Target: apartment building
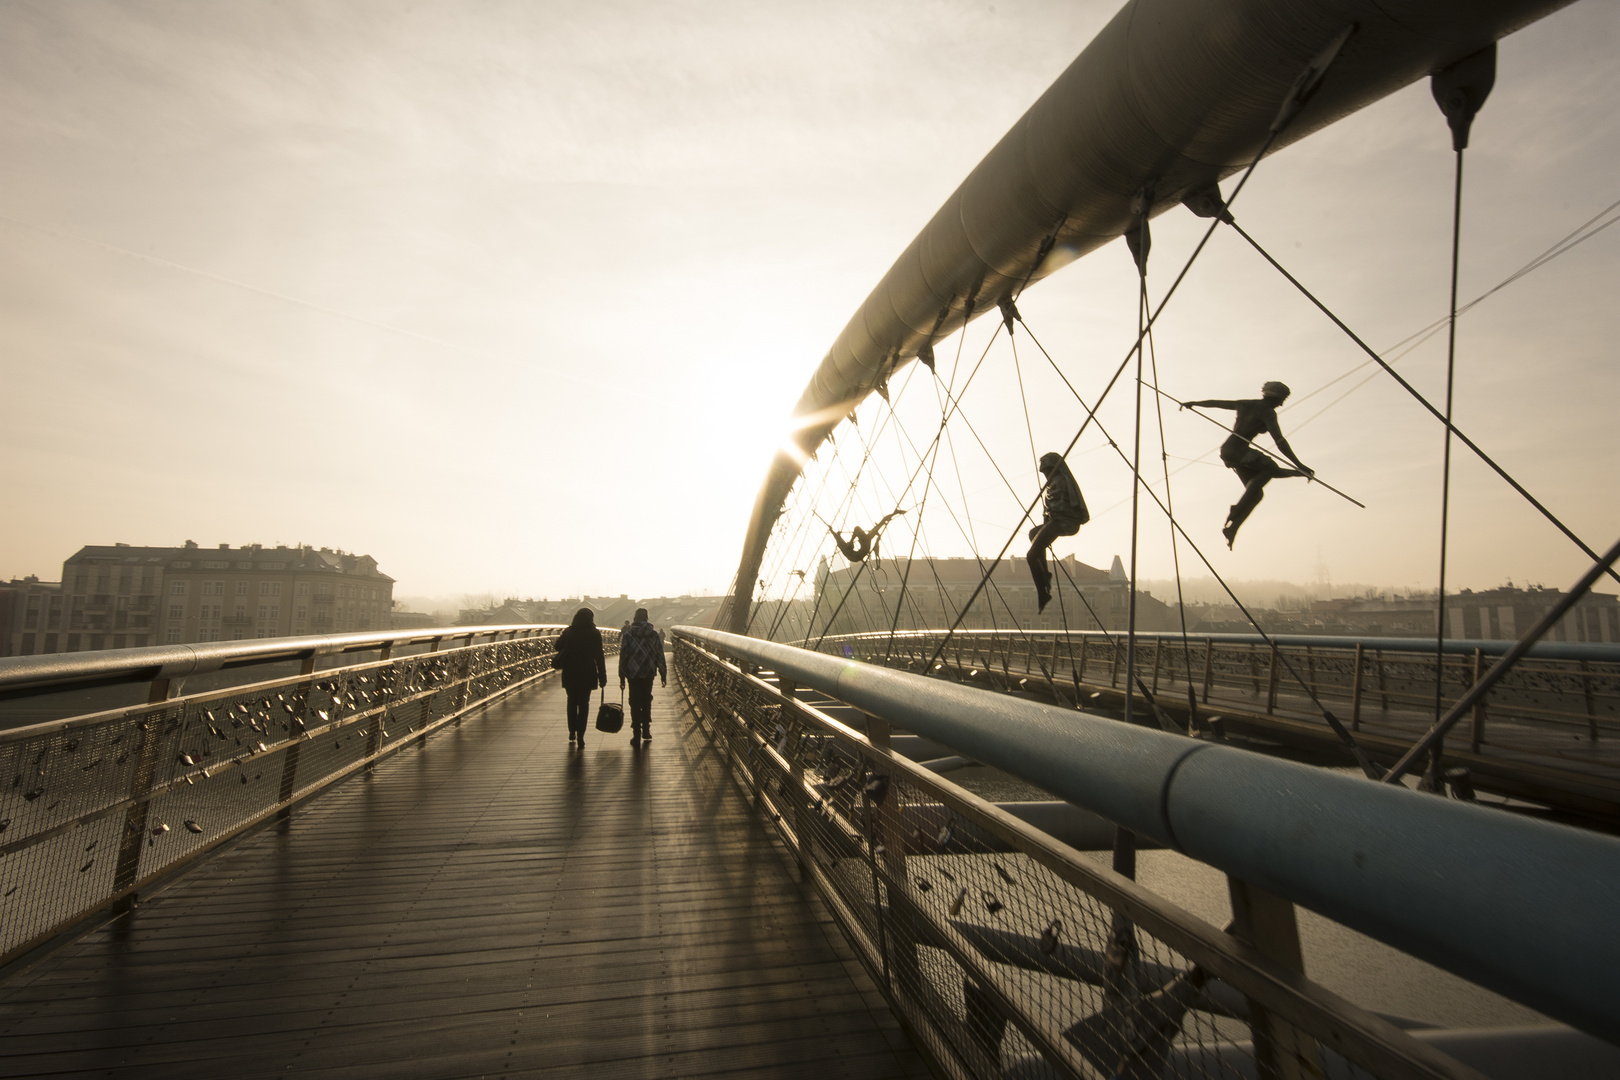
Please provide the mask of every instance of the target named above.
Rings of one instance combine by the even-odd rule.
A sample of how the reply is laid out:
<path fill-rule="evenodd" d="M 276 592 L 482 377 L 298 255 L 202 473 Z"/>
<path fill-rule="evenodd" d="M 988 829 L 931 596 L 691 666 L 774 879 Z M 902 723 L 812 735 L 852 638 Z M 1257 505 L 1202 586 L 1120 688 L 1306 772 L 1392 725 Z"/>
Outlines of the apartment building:
<path fill-rule="evenodd" d="M 390 629 L 393 579 L 379 572 L 374 558 L 327 548 L 249 545 L 203 548 L 189 540 L 182 547 L 138 547 L 127 544 L 85 546 L 65 561 L 60 586 L 25 579 L 6 588 L 9 618 L 0 621 L 10 632 L 4 644 L 12 655 L 22 655 Z"/>

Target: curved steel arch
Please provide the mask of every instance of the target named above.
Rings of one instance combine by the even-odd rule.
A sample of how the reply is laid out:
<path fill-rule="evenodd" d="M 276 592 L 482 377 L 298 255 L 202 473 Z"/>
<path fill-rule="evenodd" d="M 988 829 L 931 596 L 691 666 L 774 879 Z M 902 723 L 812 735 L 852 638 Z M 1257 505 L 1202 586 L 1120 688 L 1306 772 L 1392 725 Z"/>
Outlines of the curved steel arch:
<path fill-rule="evenodd" d="M 1265 147 L 1274 121 L 1302 70 L 1348 29 L 1352 31 L 1319 87 L 1267 149 L 1271 153 L 1427 75 L 1446 67 L 1573 0 L 1130 0 L 973 170 L 896 261 L 852 318 L 815 371 L 795 408 L 793 439 L 806 456 L 881 382 L 931 344 L 1030 284 L 1121 235 L 1133 220 L 1132 199 L 1151 187 L 1150 218 L 1245 166 Z M 751 514 L 732 594 L 717 614 L 715 626 L 744 634 L 758 569 L 770 534 L 803 464 L 785 449 L 771 463 Z"/>

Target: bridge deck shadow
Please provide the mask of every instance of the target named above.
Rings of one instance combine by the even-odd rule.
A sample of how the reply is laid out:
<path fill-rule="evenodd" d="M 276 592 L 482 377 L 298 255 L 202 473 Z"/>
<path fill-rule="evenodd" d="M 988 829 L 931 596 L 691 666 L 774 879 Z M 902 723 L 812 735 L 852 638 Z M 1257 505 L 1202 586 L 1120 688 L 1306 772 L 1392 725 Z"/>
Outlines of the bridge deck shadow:
<path fill-rule="evenodd" d="M 803 896 L 773 842 L 721 774 L 674 686 L 656 692 L 652 745 L 634 751 L 627 736 L 590 733 L 583 753 L 567 748 L 561 689 L 548 684 L 399 754 L 295 813 L 291 822 L 250 835 L 146 900 L 137 912 L 87 935 L 0 987 L 0 1075 L 214 1077 L 275 1075 L 427 1077 L 548 1075 L 846 1077 L 927 1076 L 923 1065 L 823 910 Z"/>

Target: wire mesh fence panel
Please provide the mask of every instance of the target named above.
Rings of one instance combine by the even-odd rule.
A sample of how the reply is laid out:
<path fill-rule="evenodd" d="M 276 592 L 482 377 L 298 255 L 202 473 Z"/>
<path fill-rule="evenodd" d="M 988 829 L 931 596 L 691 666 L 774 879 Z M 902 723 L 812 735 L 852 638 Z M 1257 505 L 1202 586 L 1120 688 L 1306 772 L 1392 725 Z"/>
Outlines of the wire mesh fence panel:
<path fill-rule="evenodd" d="M 123 898 L 223 841 L 443 725 L 550 672 L 554 632 L 332 669 L 0 733 L 0 962 L 14 958 L 95 911 Z"/>
<path fill-rule="evenodd" d="M 708 736 L 740 788 L 777 829 L 895 1009 L 943 1074 L 968 1077 L 1247 1077 L 1433 1075 L 1355 1045 L 1350 1022 L 1326 1009 L 1281 1001 L 1226 963 L 1219 979 L 1208 968 L 1227 935 L 886 749 L 887 729 L 881 720 L 853 715 L 850 725 L 831 715 L 836 703 L 676 637 L 675 672 Z"/>

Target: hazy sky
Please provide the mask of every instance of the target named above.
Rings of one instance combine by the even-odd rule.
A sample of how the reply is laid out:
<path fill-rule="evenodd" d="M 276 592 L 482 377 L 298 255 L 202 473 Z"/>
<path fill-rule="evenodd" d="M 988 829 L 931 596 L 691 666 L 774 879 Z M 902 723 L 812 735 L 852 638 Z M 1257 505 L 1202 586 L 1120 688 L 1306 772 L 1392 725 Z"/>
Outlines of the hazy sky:
<path fill-rule="evenodd" d="M 82 543 L 310 543 L 372 553 L 404 592 L 663 593 L 727 586 L 757 486 L 803 383 L 861 299 L 964 175 L 1114 13 L 1117 3 L 628 4 L 5 0 L 0 13 L 0 362 L 7 419 L 0 429 L 0 574 L 54 577 Z M 1424 85 L 1416 85 L 1262 164 L 1236 210 L 1241 221 L 1380 348 L 1445 312 L 1451 163 L 1445 126 Z M 1460 325 L 1458 421 L 1599 550 L 1620 530 L 1616 416 L 1620 227 L 1487 300 Z M 1620 196 L 1620 6 L 1587 0 L 1503 42 L 1496 91 L 1475 126 L 1468 164 L 1462 295 L 1486 289 Z M 1337 580 L 1433 584 L 1441 431 L 1385 379 L 1300 427 L 1337 389 L 1283 414 L 1302 458 L 1370 506 L 1363 512 L 1304 485 L 1277 486 L 1219 569 L 1236 577 L 1310 579 L 1320 560 Z M 1354 349 L 1231 235 L 1218 235 L 1156 335 L 1165 388 L 1181 397 L 1238 396 L 1277 376 L 1303 395 L 1359 363 Z M 1131 265 L 1115 243 L 1028 292 L 1024 314 L 1083 392 L 1094 395 L 1134 332 Z M 1478 465 L 1456 457 L 1452 583 L 1573 579 L 1584 560 Z M 1092 455 L 1076 460 L 1097 520 L 1067 549 L 1101 566 L 1128 543 L 1127 478 Z M 1177 511 L 1212 550 L 1236 481 L 1206 462 L 1177 475 Z M 988 437 L 1025 449 L 1005 465 L 1034 494 L 1027 438 L 1010 367 L 970 408 Z M 1197 235 L 1192 217 L 1178 210 L 1155 221 L 1154 285 L 1160 293 Z M 1037 442 L 1066 442 L 1079 415 L 1056 389 L 1033 387 Z M 1202 456 L 1221 434 L 1187 415 L 1172 420 L 1171 456 Z M 1402 363 L 1426 392 L 1442 385 L 1443 335 Z M 1161 523 L 1143 550 L 1145 576 L 1169 573 Z M 992 490 L 973 510 L 993 532 L 1013 521 Z M 967 331 L 975 353 L 991 330 L 982 320 Z"/>

